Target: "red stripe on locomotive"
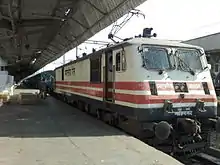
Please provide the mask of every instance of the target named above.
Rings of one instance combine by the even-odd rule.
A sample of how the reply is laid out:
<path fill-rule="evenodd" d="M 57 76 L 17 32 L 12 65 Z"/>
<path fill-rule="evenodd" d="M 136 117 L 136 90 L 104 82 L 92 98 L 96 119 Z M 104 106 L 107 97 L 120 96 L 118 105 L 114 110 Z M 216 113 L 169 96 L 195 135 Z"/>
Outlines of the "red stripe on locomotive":
<path fill-rule="evenodd" d="M 165 102 L 163 101 L 168 99 L 175 103 L 191 103 L 195 102 L 198 98 L 205 102 L 215 102 L 217 101 L 214 95 L 196 95 L 192 94 L 188 95 L 186 93 L 185 98 L 179 98 L 179 95 L 160 95 L 156 96 L 148 95 L 141 95 L 127 94 L 117 93 L 117 92 L 113 95 L 115 96 L 115 100 L 120 101 L 132 103 L 137 104 L 156 104 L 163 103 Z M 56 86 L 59 90 L 60 89 L 66 90 L 70 92 L 75 92 L 83 94 L 86 94 L 90 96 L 93 96 L 102 98 L 103 96 L 103 91 L 94 90 L 70 87 Z"/>
<path fill-rule="evenodd" d="M 115 89 L 126 90 L 150 90 L 149 83 L 147 82 L 114 82 L 115 88 Z M 87 82 L 82 82 L 64 81 L 56 81 L 56 84 L 62 85 L 75 86 L 91 87 L 96 88 L 103 88 L 104 84 L 103 82 L 101 83 L 96 83 L 98 84 Z M 157 90 L 160 91 L 165 91 L 174 90 L 172 82 L 157 82 L 156 80 Z M 187 87 L 188 85 L 189 90 L 203 90 L 201 82 L 187 82 Z M 209 82 L 208 81 L 208 86 L 210 90 L 214 90 L 214 89 L 213 85 Z M 194 88 L 189 85 L 200 85 L 200 87 L 198 88 Z M 167 87 L 162 87 L 165 86 L 166 86 L 167 84 Z"/>
<path fill-rule="evenodd" d="M 57 86 L 56 87 L 56 88 L 69 91 L 70 92 L 77 92 L 78 93 L 90 95 L 90 96 L 103 97 L 103 93 L 104 92 L 95 90 L 87 89 L 77 88 L 71 87 Z"/>

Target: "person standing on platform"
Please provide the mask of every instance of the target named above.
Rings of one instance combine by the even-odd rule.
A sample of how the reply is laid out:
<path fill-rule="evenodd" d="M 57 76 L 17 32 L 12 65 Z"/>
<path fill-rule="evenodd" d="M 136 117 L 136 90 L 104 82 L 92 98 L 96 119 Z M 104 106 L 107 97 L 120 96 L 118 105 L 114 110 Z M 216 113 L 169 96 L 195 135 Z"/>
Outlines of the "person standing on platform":
<path fill-rule="evenodd" d="M 47 86 L 44 78 L 43 77 L 39 85 L 40 89 L 39 87 L 40 93 L 40 97 L 44 99 L 46 98 L 46 93 L 47 95 L 46 88 Z"/>

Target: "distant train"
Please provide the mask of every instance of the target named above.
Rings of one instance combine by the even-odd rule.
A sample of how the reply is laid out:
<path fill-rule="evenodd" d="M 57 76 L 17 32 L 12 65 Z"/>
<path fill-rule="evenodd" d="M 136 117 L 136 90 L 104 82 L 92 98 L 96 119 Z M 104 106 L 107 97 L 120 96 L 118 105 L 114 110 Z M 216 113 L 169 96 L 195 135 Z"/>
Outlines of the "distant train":
<path fill-rule="evenodd" d="M 215 129 L 218 122 L 217 113 L 217 101 L 215 92 L 210 73 L 210 66 L 207 62 L 204 50 L 200 47 L 172 41 L 153 39 L 143 34 L 143 36 L 135 37 L 105 48 L 66 64 L 55 69 L 55 79 L 54 94 L 61 99 L 67 102 L 75 105 L 80 109 L 94 115 L 98 118 L 108 123 L 121 128 L 151 145 L 165 152 L 179 156 L 192 155 L 208 147 L 209 143 L 210 131 Z"/>
<path fill-rule="evenodd" d="M 39 89 L 39 86 L 42 79 L 44 79 L 47 85 L 47 92 L 50 93 L 53 91 L 54 91 L 54 75 L 55 77 L 54 72 L 53 70 L 48 70 L 50 71 L 45 71 L 35 75 L 31 77 L 26 79 L 23 81 L 23 85 L 27 87 L 28 88 L 35 89 Z"/>

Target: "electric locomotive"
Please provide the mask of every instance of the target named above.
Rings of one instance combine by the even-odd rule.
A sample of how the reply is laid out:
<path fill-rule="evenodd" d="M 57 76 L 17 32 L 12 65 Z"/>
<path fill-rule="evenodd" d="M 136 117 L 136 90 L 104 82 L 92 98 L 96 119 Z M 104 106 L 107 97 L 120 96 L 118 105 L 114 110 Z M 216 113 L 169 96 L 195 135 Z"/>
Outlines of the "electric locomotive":
<path fill-rule="evenodd" d="M 217 101 L 215 92 L 210 73 L 210 66 L 207 62 L 204 50 L 200 47 L 181 43 L 175 41 L 161 40 L 152 38 L 151 29 L 145 28 L 142 35 L 131 38 L 99 50 L 68 63 L 55 69 L 55 84 L 54 91 L 56 95 L 67 102 L 75 105 L 80 109 L 94 115 L 98 118 L 108 123 L 121 128 L 132 135 L 165 152 L 179 156 L 192 155 L 209 147 L 210 131 L 215 130 L 218 122 L 217 113 Z"/>

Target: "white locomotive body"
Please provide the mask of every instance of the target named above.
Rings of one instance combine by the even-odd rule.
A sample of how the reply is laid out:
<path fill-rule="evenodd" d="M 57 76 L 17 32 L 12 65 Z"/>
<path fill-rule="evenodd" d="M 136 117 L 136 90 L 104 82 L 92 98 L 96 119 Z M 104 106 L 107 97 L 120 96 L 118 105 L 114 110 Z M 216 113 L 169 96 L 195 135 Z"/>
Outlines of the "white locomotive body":
<path fill-rule="evenodd" d="M 168 144 L 164 149 L 174 153 L 190 152 L 194 149 L 203 148 L 207 146 L 208 130 L 215 125 L 217 114 L 217 100 L 205 54 L 202 48 L 195 46 L 172 41 L 166 41 L 155 39 L 139 37 L 127 40 L 98 51 L 69 63 L 55 69 L 55 93 L 65 100 L 75 104 L 80 108 L 112 124 L 122 127 L 127 131 L 140 138 L 157 147 L 161 144 Z M 197 141 L 183 149 L 179 147 L 174 151 L 173 146 L 181 146 L 192 140 Z M 174 136 L 178 144 L 172 140 Z"/>

